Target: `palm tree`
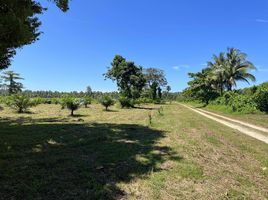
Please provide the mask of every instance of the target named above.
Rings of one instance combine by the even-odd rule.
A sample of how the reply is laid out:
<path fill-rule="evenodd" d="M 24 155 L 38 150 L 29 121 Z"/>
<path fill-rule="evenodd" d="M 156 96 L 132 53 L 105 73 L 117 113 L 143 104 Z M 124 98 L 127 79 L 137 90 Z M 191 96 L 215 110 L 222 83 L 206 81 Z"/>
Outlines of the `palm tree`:
<path fill-rule="evenodd" d="M 214 55 L 213 57 L 213 61 L 208 62 L 208 66 L 211 70 L 209 74 L 209 78 L 211 81 L 212 85 L 215 89 L 219 90 L 220 94 L 221 95 L 222 95 L 225 85 L 226 80 L 225 79 L 225 66 L 226 64 L 225 53 L 220 53 L 219 56 Z"/>
<path fill-rule="evenodd" d="M 17 82 L 16 80 L 22 80 L 24 79 L 19 76 L 21 75 L 12 71 L 7 71 L 3 72 L 4 75 L 0 77 L 5 81 L 3 82 L 5 82 L 7 83 L 3 85 L 6 86 L 8 90 L 8 93 L 11 94 L 15 94 L 21 91 L 23 87 L 22 83 Z"/>
<path fill-rule="evenodd" d="M 226 81 L 226 86 L 228 91 L 231 91 L 234 85 L 236 88 L 236 81 L 244 81 L 250 84 L 249 81 L 251 81 L 255 82 L 256 79 L 254 75 L 249 72 L 251 70 L 256 70 L 256 67 L 251 62 L 247 60 L 247 55 L 239 50 L 234 48 L 228 48 L 228 50 L 226 54 L 226 62 L 224 68 L 224 74 Z"/>

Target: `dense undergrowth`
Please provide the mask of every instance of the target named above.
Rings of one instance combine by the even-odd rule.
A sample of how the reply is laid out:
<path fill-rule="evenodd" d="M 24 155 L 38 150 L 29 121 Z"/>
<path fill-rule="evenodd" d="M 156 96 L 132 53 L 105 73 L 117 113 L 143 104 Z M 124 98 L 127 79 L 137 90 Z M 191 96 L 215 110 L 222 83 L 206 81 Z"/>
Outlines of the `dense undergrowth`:
<path fill-rule="evenodd" d="M 226 91 L 223 95 L 212 100 L 206 105 L 202 105 L 209 108 L 226 112 L 249 114 L 256 113 L 268 113 L 268 82 L 266 82 L 260 85 L 238 90 L 230 91 Z M 178 101 L 189 102 L 193 102 L 200 103 L 193 98 L 189 98 L 189 96 L 185 96 L 182 94 L 178 99 Z"/>

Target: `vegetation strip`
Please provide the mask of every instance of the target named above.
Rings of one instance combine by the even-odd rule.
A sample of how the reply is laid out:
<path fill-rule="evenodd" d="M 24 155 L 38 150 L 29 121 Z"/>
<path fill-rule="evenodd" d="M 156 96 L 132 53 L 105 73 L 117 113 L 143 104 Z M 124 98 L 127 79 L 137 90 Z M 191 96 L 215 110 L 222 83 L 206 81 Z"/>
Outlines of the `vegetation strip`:
<path fill-rule="evenodd" d="M 219 119 L 215 117 L 214 117 L 202 112 L 202 111 L 197 110 L 183 104 L 179 104 L 189 109 L 206 117 L 213 120 L 239 131 L 258 140 L 259 140 L 268 144 L 268 137 L 264 136 L 264 135 L 259 133 L 255 131 L 250 130 L 239 125 L 228 122 L 224 120 Z"/>

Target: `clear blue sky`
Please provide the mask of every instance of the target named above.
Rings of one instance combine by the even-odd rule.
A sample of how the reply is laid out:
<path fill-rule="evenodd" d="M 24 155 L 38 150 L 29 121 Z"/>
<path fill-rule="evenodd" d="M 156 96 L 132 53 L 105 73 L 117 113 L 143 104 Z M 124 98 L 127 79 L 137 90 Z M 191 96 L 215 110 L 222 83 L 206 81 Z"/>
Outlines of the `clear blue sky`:
<path fill-rule="evenodd" d="M 104 81 L 102 74 L 105 73 L 115 54 L 119 54 L 145 67 L 154 67 L 163 69 L 166 73 L 169 83 L 174 91 L 180 91 L 186 87 L 188 79 L 187 73 L 201 70 L 206 62 L 211 59 L 212 55 L 224 50 L 228 47 L 236 47 L 248 54 L 248 58 L 260 69 L 255 74 L 257 78 L 257 84 L 268 80 L 268 0 L 256 0 L 252 1 L 246 0 L 186 0 L 72 0 L 69 13 L 62 13 L 53 5 L 41 0 L 50 9 L 41 16 L 42 24 L 41 29 L 44 33 L 36 43 L 19 50 L 11 68 L 20 73 L 25 79 L 24 84 L 27 89 L 37 90 L 82 91 L 89 85 L 95 90 L 108 91 L 116 90 L 115 84 L 110 81 Z"/>

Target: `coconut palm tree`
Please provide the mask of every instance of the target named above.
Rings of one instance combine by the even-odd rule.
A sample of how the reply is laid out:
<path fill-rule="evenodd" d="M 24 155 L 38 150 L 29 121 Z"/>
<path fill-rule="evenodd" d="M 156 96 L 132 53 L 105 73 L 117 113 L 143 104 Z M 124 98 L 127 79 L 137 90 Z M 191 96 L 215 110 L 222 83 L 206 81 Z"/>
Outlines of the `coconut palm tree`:
<path fill-rule="evenodd" d="M 225 53 L 220 53 L 219 56 L 214 55 L 213 57 L 213 61 L 208 62 L 208 66 L 211 70 L 209 74 L 209 78 L 211 81 L 212 85 L 215 89 L 219 90 L 220 94 L 221 95 L 222 95 L 225 85 L 226 80 L 225 77 L 225 68 L 226 62 Z"/>
<path fill-rule="evenodd" d="M 256 79 L 254 75 L 249 72 L 251 70 L 256 70 L 256 67 L 251 62 L 247 60 L 247 55 L 239 50 L 234 48 L 228 48 L 228 50 L 226 54 L 226 60 L 224 68 L 224 76 L 226 80 L 226 86 L 228 91 L 231 91 L 234 85 L 236 88 L 236 81 L 244 81 L 248 83 L 251 81 L 255 82 Z"/>

